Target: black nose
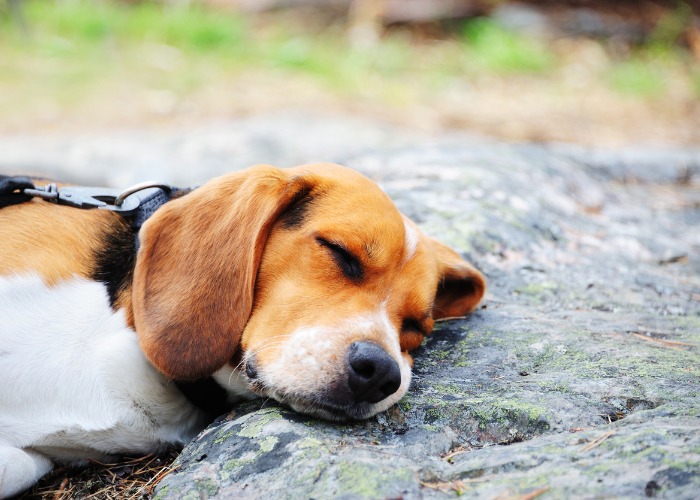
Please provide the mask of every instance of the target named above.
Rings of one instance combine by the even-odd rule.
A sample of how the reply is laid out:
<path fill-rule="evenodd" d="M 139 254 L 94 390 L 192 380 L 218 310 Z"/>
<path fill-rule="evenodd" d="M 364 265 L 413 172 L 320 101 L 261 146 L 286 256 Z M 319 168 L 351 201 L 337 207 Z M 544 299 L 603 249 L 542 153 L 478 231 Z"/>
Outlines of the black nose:
<path fill-rule="evenodd" d="M 254 354 L 246 361 L 245 366 L 245 370 L 246 374 L 250 380 L 254 380 L 258 377 L 256 358 Z"/>
<path fill-rule="evenodd" d="M 368 342 L 356 342 L 350 345 L 348 353 L 349 372 L 348 383 L 357 402 L 363 401 L 371 403 L 376 403 L 384 399 L 397 391 L 401 384 L 401 373 L 397 362 L 376 344 Z"/>

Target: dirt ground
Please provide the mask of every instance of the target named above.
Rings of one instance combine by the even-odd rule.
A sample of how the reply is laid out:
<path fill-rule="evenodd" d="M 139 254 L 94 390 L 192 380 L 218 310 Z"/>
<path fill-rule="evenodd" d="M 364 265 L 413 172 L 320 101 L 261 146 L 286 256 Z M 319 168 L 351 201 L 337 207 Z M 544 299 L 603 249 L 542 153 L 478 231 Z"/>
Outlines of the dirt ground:
<path fill-rule="evenodd" d="M 7 135 L 67 134 L 137 128 L 168 127 L 185 127 L 203 123 L 288 110 L 356 115 L 411 127 L 438 134 L 445 131 L 456 129 L 512 141 L 567 142 L 604 147 L 644 145 L 693 146 L 700 144 L 700 102 L 685 97 L 686 92 L 679 90 L 676 98 L 642 99 L 621 95 L 593 82 L 577 81 L 575 73 L 547 81 L 525 77 L 507 79 L 490 77 L 463 85 L 450 87 L 429 95 L 424 90 L 410 85 L 396 87 L 394 95 L 386 96 L 349 94 L 327 89 L 321 84 L 303 76 L 259 72 L 217 79 L 183 96 L 164 90 L 152 90 L 127 81 L 113 81 L 95 88 L 68 107 L 60 107 L 41 101 L 23 106 L 21 113 L 6 113 L 0 116 L 0 133 Z M 563 87 L 560 82 L 569 78 L 573 83 Z"/>

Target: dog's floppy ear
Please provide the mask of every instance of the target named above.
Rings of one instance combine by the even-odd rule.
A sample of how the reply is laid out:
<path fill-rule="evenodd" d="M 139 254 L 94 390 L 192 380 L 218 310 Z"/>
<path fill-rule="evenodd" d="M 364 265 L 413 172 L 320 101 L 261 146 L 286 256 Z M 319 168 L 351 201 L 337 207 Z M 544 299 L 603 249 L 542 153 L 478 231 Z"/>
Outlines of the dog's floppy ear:
<path fill-rule="evenodd" d="M 161 207 L 144 225 L 140 234 L 141 243 L 134 274 L 133 303 L 134 323 L 142 349 L 150 361 L 165 375 L 177 380 L 192 380 L 210 375 L 230 360 L 238 347 L 242 333 L 251 313 L 257 271 L 270 230 L 285 209 L 308 194 L 312 188 L 312 182 L 302 177 L 293 178 L 283 170 L 267 166 L 260 166 L 243 172 L 231 174 L 213 180 L 192 192 Z"/>
<path fill-rule="evenodd" d="M 433 313 L 434 319 L 463 316 L 472 311 L 478 304 L 485 293 L 486 281 L 481 273 L 452 250 L 438 241 L 429 239 L 437 262 L 439 279 Z"/>

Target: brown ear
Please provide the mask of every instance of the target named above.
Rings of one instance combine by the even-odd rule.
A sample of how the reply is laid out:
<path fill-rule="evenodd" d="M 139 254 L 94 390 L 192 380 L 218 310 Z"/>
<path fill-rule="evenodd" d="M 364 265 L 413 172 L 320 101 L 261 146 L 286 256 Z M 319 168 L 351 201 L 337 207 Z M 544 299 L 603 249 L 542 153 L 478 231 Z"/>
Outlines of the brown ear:
<path fill-rule="evenodd" d="M 435 319 L 450 317 L 464 316 L 475 308 L 483 297 L 486 287 L 486 280 L 480 272 L 464 260 L 455 252 L 441 243 L 431 239 L 431 242 L 438 266 L 439 279 L 433 315 Z"/>
<path fill-rule="evenodd" d="M 256 275 L 266 241 L 273 224 L 289 205 L 309 193 L 312 184 L 302 178 L 292 178 L 285 171 L 267 166 L 260 166 L 246 171 L 217 178 L 183 197 L 169 202 L 158 210 L 143 227 L 140 234 L 141 243 L 134 274 L 133 303 L 134 322 L 142 349 L 150 361 L 164 374 L 174 379 L 191 380 L 208 376 L 229 361 L 238 347 L 242 333 L 251 313 Z"/>

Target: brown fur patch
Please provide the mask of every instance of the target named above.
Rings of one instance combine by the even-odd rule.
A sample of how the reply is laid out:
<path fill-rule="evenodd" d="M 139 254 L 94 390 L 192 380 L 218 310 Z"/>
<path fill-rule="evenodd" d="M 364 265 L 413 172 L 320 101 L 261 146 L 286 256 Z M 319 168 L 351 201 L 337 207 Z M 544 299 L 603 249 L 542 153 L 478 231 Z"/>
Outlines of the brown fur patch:
<path fill-rule="evenodd" d="M 83 210 L 57 205 L 40 200 L 33 200 L 26 203 L 3 208 L 0 212 L 0 274 L 3 275 L 33 272 L 42 276 L 49 286 L 77 275 L 86 278 L 90 277 L 94 269 L 94 249 L 102 243 L 111 225 L 120 223 L 120 217 L 107 211 L 99 210 Z"/>

